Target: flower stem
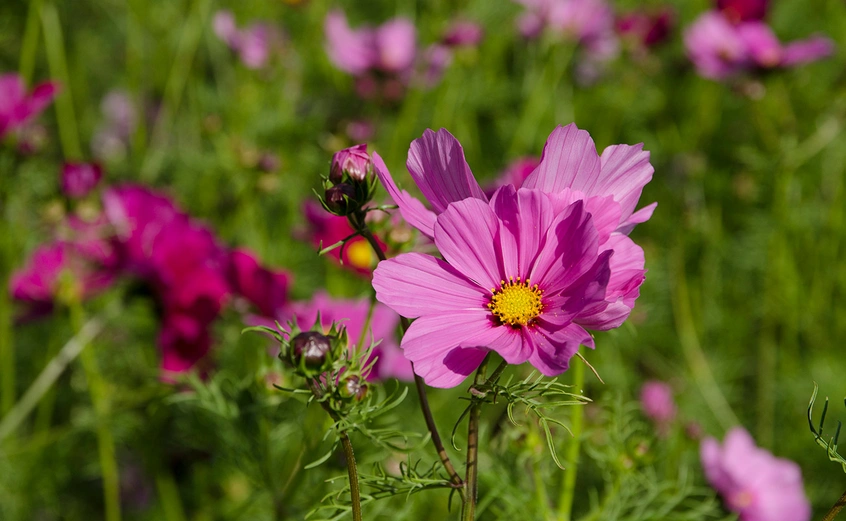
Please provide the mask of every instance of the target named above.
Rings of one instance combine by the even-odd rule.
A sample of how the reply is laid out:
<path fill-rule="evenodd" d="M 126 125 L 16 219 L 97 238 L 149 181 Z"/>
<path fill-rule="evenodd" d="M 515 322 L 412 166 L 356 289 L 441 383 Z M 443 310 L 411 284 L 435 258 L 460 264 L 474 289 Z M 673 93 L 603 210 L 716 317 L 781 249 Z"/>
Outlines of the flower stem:
<path fill-rule="evenodd" d="M 580 450 L 581 434 L 583 427 L 583 407 L 576 407 L 572 409 L 572 424 L 571 429 L 573 437 L 567 449 L 567 467 L 565 471 L 559 509 L 560 521 L 570 521 L 571 517 L 578 466 L 578 459 Z M 581 393 L 585 380 L 585 363 L 578 361 L 573 368 L 573 384 L 575 391 Z"/>
<path fill-rule="evenodd" d="M 353 518 L 354 521 L 362 521 L 361 503 L 361 499 L 356 462 L 351 442 L 345 430 L 340 430 L 339 435 L 342 443 L 347 465 L 350 490 L 350 496 Z M 323 397 L 323 393 L 318 384 L 314 379 L 308 379 L 308 386 L 312 393 L 318 400 Z M 340 418 L 339 414 L 325 401 L 319 401 L 322 407 L 334 421 L 338 422 Z"/>
<path fill-rule="evenodd" d="M 20 74 L 26 83 L 30 84 L 34 73 L 40 28 L 39 21 L 41 6 L 44 0 L 31 0 L 29 3 L 25 28 L 21 49 L 21 55 L 19 69 Z"/>
<path fill-rule="evenodd" d="M 833 521 L 838 514 L 846 505 L 846 490 L 826 514 L 821 521 Z"/>
<path fill-rule="evenodd" d="M 425 381 L 415 372 L 414 377 L 422 413 L 433 444 L 453 486 L 458 489 L 464 501 L 464 483 L 452 464 L 436 425 L 426 393 Z M 370 244 L 380 261 L 386 260 L 386 255 L 365 222 L 365 215 L 362 210 L 349 216 L 350 224 Z M 408 330 L 410 323 L 407 318 L 401 316 L 401 322 L 403 333 Z"/>
<path fill-rule="evenodd" d="M 105 381 L 100 373 L 96 358 L 96 353 L 90 349 L 85 350 L 83 345 L 79 354 L 88 382 L 90 397 L 96 413 L 96 432 L 100 464 L 103 482 L 103 486 L 105 513 L 104 520 L 109 521 L 121 521 L 120 500 L 119 474 L 114 441 L 112 433 L 106 421 L 109 413 L 108 392 Z M 70 306 L 71 321 L 74 330 L 80 337 L 84 326 L 84 314 L 80 304 L 76 302 Z"/>
<path fill-rule="evenodd" d="M 478 398 L 473 397 L 468 424 L 468 435 L 464 500 L 462 504 L 461 521 L 473 521 L 475 517 L 478 484 L 477 480 L 478 472 L 478 445 L 479 425 L 482 401 Z M 485 377 L 490 356 L 489 352 L 477 370 L 474 380 L 473 388 L 481 387 L 486 382 Z"/>

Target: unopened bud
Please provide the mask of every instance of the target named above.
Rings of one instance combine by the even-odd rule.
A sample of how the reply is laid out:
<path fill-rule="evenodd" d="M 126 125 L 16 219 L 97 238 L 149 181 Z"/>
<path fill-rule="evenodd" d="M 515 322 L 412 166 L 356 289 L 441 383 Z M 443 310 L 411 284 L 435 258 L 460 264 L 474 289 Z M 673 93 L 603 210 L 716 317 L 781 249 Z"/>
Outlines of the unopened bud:
<path fill-rule="evenodd" d="M 373 165 L 370 157 L 366 150 L 367 146 L 365 143 L 336 152 L 333 156 L 329 179 L 332 183 L 336 184 L 341 183 L 344 179 L 344 173 L 348 176 L 350 180 L 357 182 L 363 182 L 372 170 Z"/>
<path fill-rule="evenodd" d="M 306 367 L 320 367 L 325 361 L 327 355 L 331 349 L 330 339 L 324 335 L 313 331 L 308 331 L 301 333 L 294 337 L 291 343 L 292 351 L 292 361 L 296 367 L 302 361 Z"/>
<path fill-rule="evenodd" d="M 341 183 L 327 189 L 324 194 L 326 206 L 334 213 L 338 215 L 345 215 L 349 209 L 349 200 L 354 199 L 356 191 L 352 185 L 345 183 Z"/>
<path fill-rule="evenodd" d="M 351 375 L 342 380 L 339 390 L 343 397 L 349 399 L 355 399 L 356 401 L 360 401 L 366 397 L 368 389 L 367 383 L 362 381 L 361 378 L 355 375 Z"/>

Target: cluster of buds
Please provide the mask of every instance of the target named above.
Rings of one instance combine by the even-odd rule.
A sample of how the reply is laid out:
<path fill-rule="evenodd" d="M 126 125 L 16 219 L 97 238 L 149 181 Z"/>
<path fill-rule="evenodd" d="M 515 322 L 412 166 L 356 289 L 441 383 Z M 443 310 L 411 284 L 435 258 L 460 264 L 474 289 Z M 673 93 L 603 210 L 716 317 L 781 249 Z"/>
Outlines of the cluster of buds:
<path fill-rule="evenodd" d="M 374 168 L 372 160 L 368 153 L 366 144 L 361 144 L 337 152 L 333 155 L 329 176 L 324 178 L 324 195 L 321 202 L 326 210 L 335 215 L 342 216 L 347 216 L 359 211 L 371 200 L 375 192 L 377 183 L 376 178 L 373 174 Z"/>
<path fill-rule="evenodd" d="M 350 404 L 361 401 L 367 396 L 369 388 L 366 379 L 372 364 L 365 363 L 370 357 L 370 349 L 363 353 L 354 352 L 349 349 L 349 341 L 346 329 L 333 323 L 327 331 L 323 328 L 319 315 L 311 330 L 301 332 L 292 322 L 290 333 L 286 333 L 287 339 L 277 331 L 261 326 L 255 328 L 271 334 L 281 343 L 280 359 L 293 368 L 295 373 L 309 381 L 309 387 L 319 401 L 327 401 L 332 410 L 340 412 L 346 409 Z"/>

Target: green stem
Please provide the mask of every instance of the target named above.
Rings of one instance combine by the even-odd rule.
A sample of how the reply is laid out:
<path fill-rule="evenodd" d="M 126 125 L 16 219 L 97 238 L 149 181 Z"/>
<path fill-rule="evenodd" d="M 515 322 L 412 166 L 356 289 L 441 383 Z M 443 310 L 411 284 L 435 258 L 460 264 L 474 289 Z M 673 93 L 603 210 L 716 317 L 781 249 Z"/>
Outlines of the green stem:
<path fill-rule="evenodd" d="M 105 516 L 105 521 L 121 521 L 120 502 L 119 474 L 114 441 L 112 433 L 106 420 L 109 415 L 109 401 L 107 385 L 99 371 L 95 352 L 91 349 L 84 349 L 84 344 L 80 349 L 80 359 L 88 381 L 89 392 L 96 415 L 96 431 L 100 464 L 103 481 Z M 74 330 L 81 334 L 83 326 L 83 311 L 81 305 L 77 302 L 70 305 L 71 320 Z"/>
<path fill-rule="evenodd" d="M 453 486 L 458 489 L 463 501 L 465 496 L 464 482 L 455 469 L 446 450 L 434 419 L 428 399 L 424 380 L 415 372 L 414 377 L 422 413 L 433 444 Z M 386 260 L 386 255 L 367 226 L 363 212 L 357 212 L 349 217 L 350 222 L 354 229 L 366 239 L 373 249 L 380 261 Z M 401 322 L 403 333 L 407 331 L 410 324 L 407 318 L 401 316 Z"/>
<path fill-rule="evenodd" d="M 153 128 L 150 146 L 140 170 L 140 178 L 148 183 L 155 180 L 163 164 L 167 147 L 172 136 L 172 120 L 179 108 L 195 56 L 204 28 L 207 24 L 207 16 L 210 0 L 195 0 L 189 17 L 183 28 L 178 45 L 174 62 L 169 73 L 165 87 L 162 105 Z"/>
<path fill-rule="evenodd" d="M 53 4 L 48 2 L 41 8 L 41 14 L 48 62 L 52 78 L 61 83 L 61 91 L 55 101 L 58 127 L 61 145 L 66 160 L 82 160 L 83 156 L 76 124 L 70 80 L 68 72 L 63 35 L 59 18 L 58 12 Z"/>
<path fill-rule="evenodd" d="M 461 521 L 474 521 L 475 517 L 478 483 L 478 457 L 479 427 L 481 408 L 481 400 L 473 396 L 468 425 L 468 433 L 464 500 L 462 504 Z M 491 353 L 487 354 L 475 374 L 473 387 L 477 388 L 486 383 L 485 377 Z"/>
<path fill-rule="evenodd" d="M 578 462 L 582 437 L 584 407 L 576 407 L 572 409 L 572 424 L 571 429 L 573 437 L 569 444 L 566 455 L 567 467 L 565 471 L 560 502 L 559 512 L 561 521 L 571 521 L 578 467 Z M 577 361 L 573 368 L 573 384 L 575 391 L 581 393 L 585 382 L 585 362 Z"/>
<path fill-rule="evenodd" d="M 162 472 L 156 476 L 155 481 L 160 503 L 164 512 L 164 519 L 167 521 L 185 521 L 186 517 L 184 511 L 180 498 L 178 488 L 172 476 L 169 472 Z"/>
<path fill-rule="evenodd" d="M 133 102 L 137 116 L 136 121 L 136 127 L 133 132 L 131 144 L 134 157 L 142 157 L 146 147 L 146 119 L 144 115 L 144 56 L 144 41 L 143 22 L 147 4 L 145 0 L 130 0 L 127 5 L 127 32 L 126 55 L 127 74 L 129 85 L 130 94 L 133 98 Z"/>
<path fill-rule="evenodd" d="M 826 514 L 821 521 L 832 521 L 846 505 L 846 490 L 837 501 Z"/>
<path fill-rule="evenodd" d="M 30 0 L 22 44 L 19 72 L 25 83 L 29 84 L 33 77 L 38 46 L 39 32 L 40 27 L 39 20 L 43 0 Z"/>
<path fill-rule="evenodd" d="M 15 357 L 13 333 L 13 303 L 11 293 L 5 290 L 9 285 L 9 281 L 15 262 L 16 251 L 13 216 L 9 208 L 9 195 L 11 191 L 12 177 L 17 172 L 17 156 L 12 153 L 0 153 L 0 288 L 4 288 L 0 293 L 0 415 L 6 414 L 14 405 L 16 398 L 16 382 Z"/>

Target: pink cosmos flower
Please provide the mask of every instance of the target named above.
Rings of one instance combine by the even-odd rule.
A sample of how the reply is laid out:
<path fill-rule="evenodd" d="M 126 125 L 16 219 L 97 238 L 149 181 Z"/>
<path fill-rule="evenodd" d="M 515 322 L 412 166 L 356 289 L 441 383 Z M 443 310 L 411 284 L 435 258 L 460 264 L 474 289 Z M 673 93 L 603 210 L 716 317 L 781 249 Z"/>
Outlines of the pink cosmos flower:
<path fill-rule="evenodd" d="M 93 163 L 64 163 L 61 178 L 61 187 L 64 194 L 71 198 L 82 198 L 89 194 L 96 186 L 99 182 L 102 176 L 102 170 L 99 164 Z"/>
<path fill-rule="evenodd" d="M 667 383 L 653 380 L 645 383 L 641 388 L 640 397 L 641 406 L 646 416 L 655 422 L 659 436 L 667 436 L 670 424 L 675 418 L 677 412 L 672 389 Z"/>
<path fill-rule="evenodd" d="M 528 9 L 517 21 L 518 28 L 525 37 L 530 38 L 538 36 L 544 27 L 555 33 L 562 35 L 582 45 L 591 59 L 605 61 L 617 55 L 618 44 L 614 29 L 614 10 L 603 0 L 515 0 Z"/>
<path fill-rule="evenodd" d="M 619 205 L 620 214 L 616 229 L 620 233 L 627 234 L 638 224 L 649 220 L 656 206 L 656 202 L 634 212 L 644 186 L 650 181 L 654 170 L 649 161 L 649 153 L 642 149 L 642 145 L 611 145 L 599 155 L 589 134 L 571 124 L 564 127 L 558 126 L 547 139 L 540 162 L 520 186 L 555 193 L 565 193 L 590 200 L 589 206 L 597 204 L 600 199 L 611 199 Z M 398 188 L 378 152 L 373 154 L 377 175 L 396 204 L 405 220 L 430 238 L 434 238 L 434 227 L 437 216 L 451 203 L 474 197 L 488 202 L 488 197 L 475 179 L 465 160 L 462 145 L 446 129 L 435 132 L 426 129 L 422 137 L 413 141 L 408 154 L 407 167 L 416 184 L 434 210 L 429 210 L 418 200 L 405 191 Z"/>
<path fill-rule="evenodd" d="M 236 249 L 229 252 L 228 280 L 233 291 L 246 299 L 254 305 L 262 316 L 275 318 L 286 304 L 290 277 L 286 271 L 272 271 L 261 266 L 257 258 L 248 251 L 241 249 Z"/>
<path fill-rule="evenodd" d="M 294 319 L 300 328 L 308 329 L 313 325 L 319 312 L 322 325 L 326 330 L 332 322 L 339 322 L 347 329 L 351 349 L 356 349 L 366 323 L 370 305 L 368 299 L 349 300 L 333 299 L 323 292 L 317 292 L 310 302 L 293 302 L 279 314 L 278 320 L 281 325 Z M 413 374 L 410 362 L 404 358 L 394 337 L 399 321 L 399 316 L 387 307 L 377 303 L 373 310 L 369 326 L 363 337 L 363 348 L 368 347 L 372 341 L 378 341 L 379 345 L 374 349 L 373 354 L 377 359 L 372 371 L 367 380 L 383 380 L 389 378 L 395 378 L 405 381 L 413 380 Z"/>
<path fill-rule="evenodd" d="M 8 133 L 19 129 L 45 109 L 57 94 L 59 89 L 58 84 L 54 82 L 45 82 L 36 86 L 31 93 L 27 94 L 24 80 L 17 74 L 0 75 L 0 139 Z"/>
<path fill-rule="evenodd" d="M 701 459 L 707 480 L 720 494 L 731 511 L 738 512 L 740 521 L 809 521 L 811 517 L 811 506 L 804 492 L 800 467 L 792 461 L 775 457 L 766 450 L 758 448 L 750 435 L 742 428 L 736 427 L 728 433 L 722 446 L 713 437 L 703 440 L 700 451 Z"/>
<path fill-rule="evenodd" d="M 402 74 L 410 71 L 416 55 L 416 31 L 411 21 L 405 18 L 395 18 L 376 28 L 364 26 L 356 30 L 349 27 L 345 14 L 340 10 L 333 10 L 327 16 L 324 24 L 327 41 L 327 52 L 331 60 L 336 67 L 355 76 L 360 76 L 368 72 L 377 70 L 385 73 Z"/>
<path fill-rule="evenodd" d="M 725 79 L 743 71 L 794 66 L 818 60 L 831 54 L 834 49 L 833 43 L 825 37 L 817 36 L 783 45 L 779 41 L 768 25 L 760 21 L 748 21 L 735 24 L 721 12 L 711 11 L 702 15 L 685 31 L 684 42 L 689 56 L 700 75 L 710 79 Z"/>

